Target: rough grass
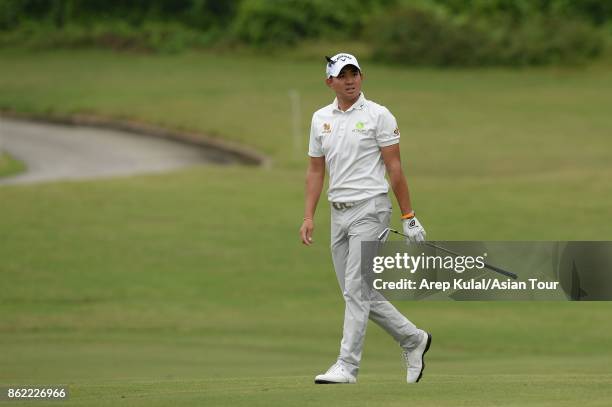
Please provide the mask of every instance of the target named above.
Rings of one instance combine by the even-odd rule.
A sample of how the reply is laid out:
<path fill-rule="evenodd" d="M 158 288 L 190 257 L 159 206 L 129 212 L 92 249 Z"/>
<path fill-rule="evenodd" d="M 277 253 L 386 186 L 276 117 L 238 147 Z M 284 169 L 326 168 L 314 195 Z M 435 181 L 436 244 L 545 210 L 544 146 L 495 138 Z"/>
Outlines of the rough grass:
<path fill-rule="evenodd" d="M 18 174 L 26 169 L 26 167 L 24 163 L 16 159 L 9 154 L 0 150 L 0 177 L 4 177 L 6 176 Z"/>

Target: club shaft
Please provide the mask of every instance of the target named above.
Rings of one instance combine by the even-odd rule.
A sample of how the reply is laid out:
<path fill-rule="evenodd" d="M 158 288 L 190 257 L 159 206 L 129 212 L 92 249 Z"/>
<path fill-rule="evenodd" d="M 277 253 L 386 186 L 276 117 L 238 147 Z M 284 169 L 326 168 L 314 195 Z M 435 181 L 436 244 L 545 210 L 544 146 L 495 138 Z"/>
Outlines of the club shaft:
<path fill-rule="evenodd" d="M 495 266 L 483 262 L 484 266 L 489 269 L 505 276 L 509 277 L 513 279 L 517 279 L 519 277 L 514 273 L 510 272 Z M 439 246 L 429 242 L 424 241 L 423 244 L 429 247 L 431 247 L 445 252 L 457 256 L 462 256 L 462 255 L 449 249 Z M 392 232 L 407 238 L 408 236 L 398 231 L 393 229 L 388 229 Z"/>

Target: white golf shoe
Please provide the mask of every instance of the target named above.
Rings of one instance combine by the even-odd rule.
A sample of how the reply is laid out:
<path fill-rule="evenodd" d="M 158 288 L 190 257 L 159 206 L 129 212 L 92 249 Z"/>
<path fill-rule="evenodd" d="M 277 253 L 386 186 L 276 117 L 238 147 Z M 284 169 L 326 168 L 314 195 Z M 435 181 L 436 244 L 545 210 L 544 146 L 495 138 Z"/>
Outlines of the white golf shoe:
<path fill-rule="evenodd" d="M 421 379 L 425 365 L 424 357 L 430 346 L 432 338 L 430 334 L 424 331 L 423 340 L 418 344 L 416 348 L 410 351 L 404 350 L 403 352 L 403 356 L 406 362 L 407 370 L 407 383 L 416 383 Z"/>
<path fill-rule="evenodd" d="M 315 377 L 315 384 L 353 384 L 357 381 L 356 377 L 349 373 L 345 367 L 339 362 L 337 362 L 331 366 L 325 374 L 320 374 Z"/>

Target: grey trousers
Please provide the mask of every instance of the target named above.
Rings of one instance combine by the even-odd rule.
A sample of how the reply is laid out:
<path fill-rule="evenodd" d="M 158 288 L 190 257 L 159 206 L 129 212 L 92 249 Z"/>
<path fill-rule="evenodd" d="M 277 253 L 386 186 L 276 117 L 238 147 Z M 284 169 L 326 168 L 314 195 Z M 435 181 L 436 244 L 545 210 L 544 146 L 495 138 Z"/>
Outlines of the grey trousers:
<path fill-rule="evenodd" d="M 362 202 L 350 208 L 340 210 L 332 207 L 331 224 L 331 247 L 333 262 L 337 277 L 345 302 L 345 309 L 343 333 L 338 361 L 344 365 L 353 375 L 357 376 L 364 342 L 368 318 L 375 322 L 394 338 L 402 347 L 409 350 L 417 346 L 422 337 L 422 332 L 390 303 L 381 297 L 382 301 L 363 301 L 361 293 L 361 241 L 375 241 L 379 233 L 389 225 L 392 205 L 388 197 L 385 193 Z"/>

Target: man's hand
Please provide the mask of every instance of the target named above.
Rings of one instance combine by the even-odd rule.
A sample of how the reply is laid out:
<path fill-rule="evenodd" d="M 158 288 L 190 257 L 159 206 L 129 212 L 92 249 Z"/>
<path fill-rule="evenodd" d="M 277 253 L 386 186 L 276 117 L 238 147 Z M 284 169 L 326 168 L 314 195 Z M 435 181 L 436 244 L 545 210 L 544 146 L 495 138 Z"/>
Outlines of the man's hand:
<path fill-rule="evenodd" d="M 415 242 L 421 242 L 425 241 L 426 233 L 424 229 L 416 217 L 411 218 L 403 220 L 403 228 L 404 234 L 408 236 L 407 241 L 408 243 Z"/>
<path fill-rule="evenodd" d="M 310 157 L 309 165 L 307 170 L 306 179 L 305 196 L 306 194 L 304 216 L 304 221 L 300 229 L 300 235 L 303 244 L 309 246 L 313 243 L 312 235 L 314 228 L 314 224 L 313 219 L 318 201 L 323 187 L 325 174 L 325 156 L 320 157 Z"/>
<path fill-rule="evenodd" d="M 301 239 L 303 244 L 308 246 L 312 244 L 313 242 L 312 236 L 314 228 L 314 223 L 312 219 L 304 219 L 303 223 L 300 229 L 300 233 Z"/>

